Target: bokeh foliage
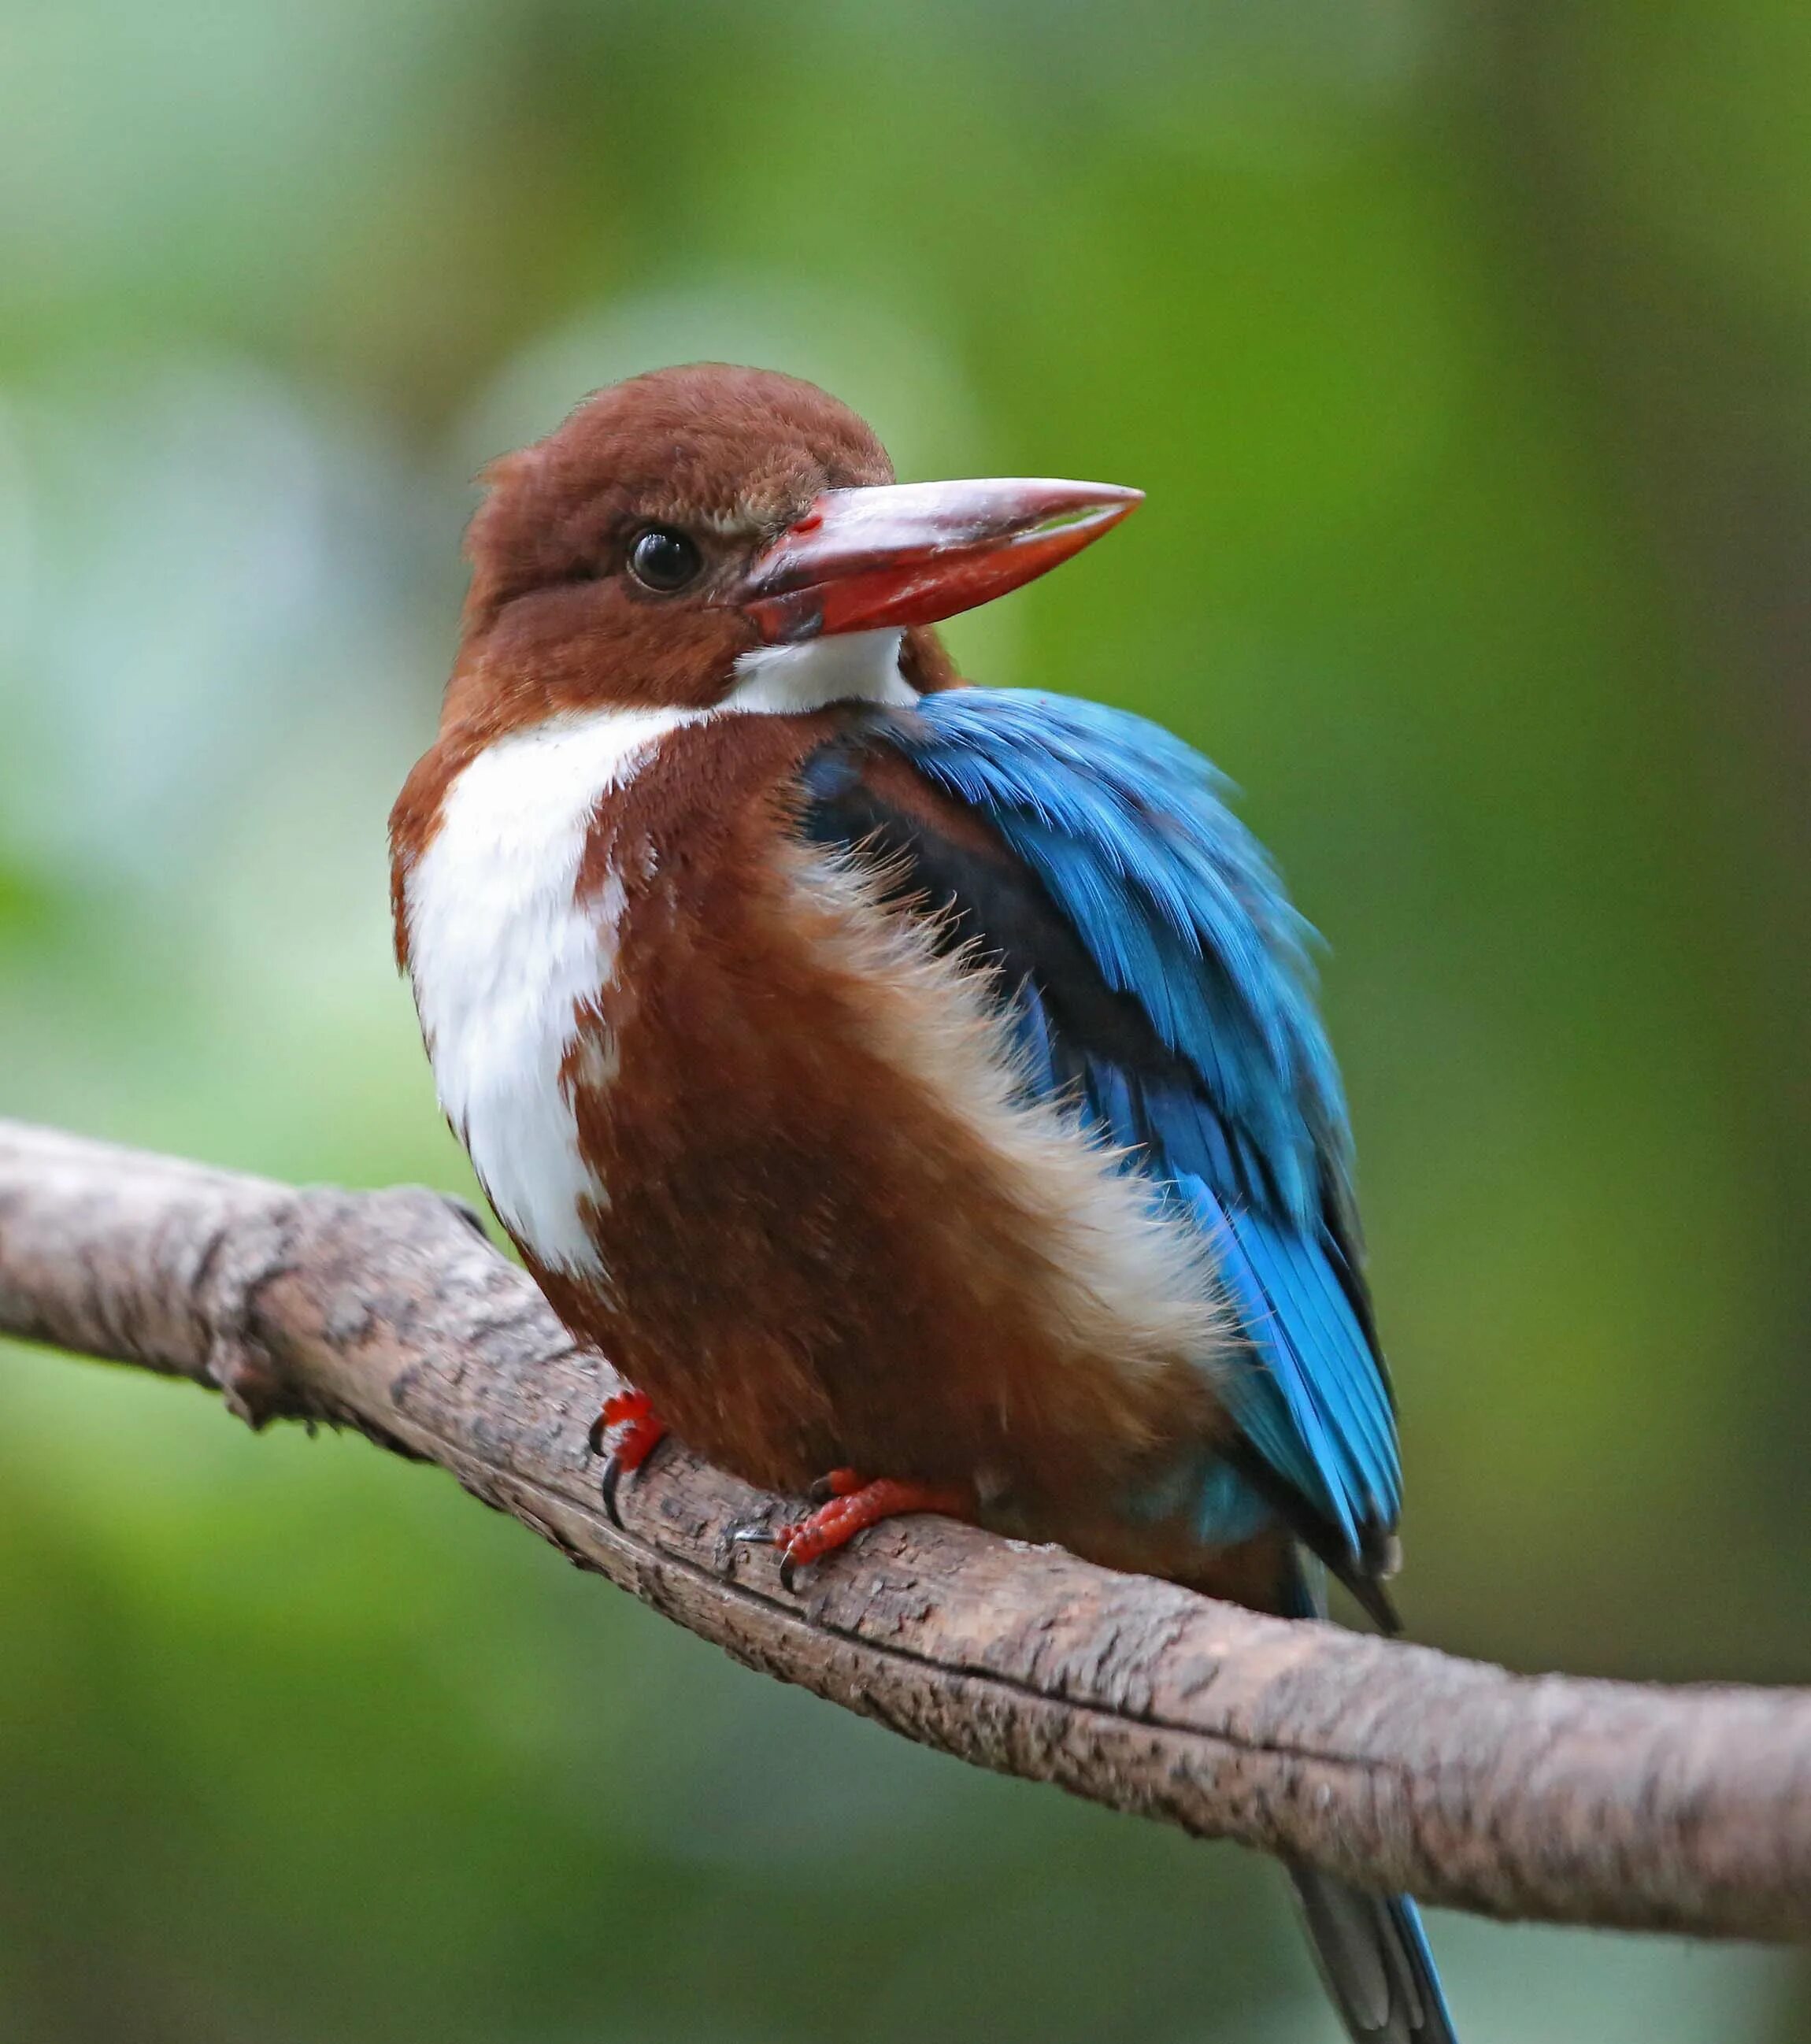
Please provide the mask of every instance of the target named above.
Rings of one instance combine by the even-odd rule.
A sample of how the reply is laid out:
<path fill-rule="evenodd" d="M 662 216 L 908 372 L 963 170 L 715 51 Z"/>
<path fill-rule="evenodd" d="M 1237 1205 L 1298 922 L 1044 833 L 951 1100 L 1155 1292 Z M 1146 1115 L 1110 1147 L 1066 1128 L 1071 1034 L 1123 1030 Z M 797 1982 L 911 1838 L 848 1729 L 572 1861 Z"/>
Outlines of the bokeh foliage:
<path fill-rule="evenodd" d="M 1225 766 L 1331 945 L 1326 993 L 1355 1101 L 1375 1276 L 1404 1405 L 1411 1499 L 1405 1607 L 1424 1637 L 1514 1662 L 1656 1677 L 1811 1680 L 1811 1175 L 1808 1065 L 1811 571 L 1811 16 L 1799 1 L 1127 0 L 1111 9 L 986 0 L 659 7 L 637 0 L 3 2 L 0 72 L 0 1109 L 290 1177 L 465 1186 L 386 952 L 383 816 L 432 721 L 458 602 L 457 536 L 478 465 L 626 370 L 709 355 L 816 375 L 876 420 L 906 474 L 1054 471 L 1138 482 L 1148 507 L 1098 553 L 952 634 L 973 673 L 1099 694 L 1163 717 Z M 1268 1869 L 932 1758 L 725 1664 L 418 1471 L 348 1441 L 249 1438 L 191 1393 L 13 1350 L 0 1372 L 0 2035 L 36 2044 L 829 2039 L 1294 2040 L 1332 2035 Z M 1467 2039 L 1773 2040 L 1811 2031 L 1811 1995 L 1784 1961 L 1442 1921 L 1436 1927 Z"/>

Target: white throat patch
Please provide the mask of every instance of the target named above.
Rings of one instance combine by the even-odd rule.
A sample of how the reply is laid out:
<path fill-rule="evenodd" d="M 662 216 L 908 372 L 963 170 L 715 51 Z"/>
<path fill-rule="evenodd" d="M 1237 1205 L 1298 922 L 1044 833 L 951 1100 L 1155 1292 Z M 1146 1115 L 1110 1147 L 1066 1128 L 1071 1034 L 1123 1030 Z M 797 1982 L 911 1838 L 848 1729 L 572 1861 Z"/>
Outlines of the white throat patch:
<path fill-rule="evenodd" d="M 726 710 L 783 714 L 811 711 L 838 701 L 861 701 L 909 706 L 919 698 L 899 670 L 899 651 L 904 634 L 896 627 L 811 639 L 798 644 L 762 647 L 739 656 L 734 667 L 735 682 L 721 706 Z"/>

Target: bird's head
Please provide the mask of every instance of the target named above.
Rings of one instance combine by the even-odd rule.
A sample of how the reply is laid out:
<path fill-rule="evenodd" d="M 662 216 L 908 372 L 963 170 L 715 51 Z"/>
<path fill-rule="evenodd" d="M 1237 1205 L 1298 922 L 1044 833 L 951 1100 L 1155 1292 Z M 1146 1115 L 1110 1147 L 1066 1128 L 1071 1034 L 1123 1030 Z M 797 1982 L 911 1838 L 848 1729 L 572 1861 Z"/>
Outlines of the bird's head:
<path fill-rule="evenodd" d="M 954 675 L 930 626 L 1027 582 L 1072 555 L 1130 513 L 1141 493 L 1111 486 L 1025 478 L 896 484 L 886 453 L 861 419 L 816 386 L 774 372 L 706 363 L 643 375 L 597 393 L 547 438 L 494 463 L 467 540 L 472 571 L 459 659 L 448 694 L 447 721 L 505 728 L 557 712 L 608 705 L 806 709 L 841 699 L 907 700 L 913 691 L 948 685 Z"/>

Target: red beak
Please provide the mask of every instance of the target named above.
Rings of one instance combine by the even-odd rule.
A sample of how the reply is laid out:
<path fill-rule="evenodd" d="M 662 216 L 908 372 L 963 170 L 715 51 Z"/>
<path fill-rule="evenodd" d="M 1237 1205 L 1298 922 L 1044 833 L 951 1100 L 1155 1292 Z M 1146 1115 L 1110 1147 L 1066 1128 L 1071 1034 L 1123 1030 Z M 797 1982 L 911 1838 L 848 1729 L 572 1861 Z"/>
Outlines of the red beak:
<path fill-rule="evenodd" d="M 754 561 L 735 600 L 770 644 L 786 644 L 836 633 L 932 624 L 1007 593 L 1061 563 L 1118 523 L 1143 501 L 1143 492 L 1117 486 L 1046 479 L 987 479 L 837 490 L 818 496 L 808 513 Z"/>

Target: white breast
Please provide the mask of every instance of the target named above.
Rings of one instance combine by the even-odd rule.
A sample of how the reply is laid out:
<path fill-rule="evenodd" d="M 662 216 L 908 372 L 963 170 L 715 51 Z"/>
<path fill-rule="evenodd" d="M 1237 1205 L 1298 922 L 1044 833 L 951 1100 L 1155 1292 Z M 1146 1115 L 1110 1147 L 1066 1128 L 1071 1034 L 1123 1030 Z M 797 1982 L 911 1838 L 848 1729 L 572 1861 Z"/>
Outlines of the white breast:
<path fill-rule="evenodd" d="M 571 1103 L 560 1082 L 561 1066 L 575 1032 L 576 1004 L 593 999 L 613 977 L 624 890 L 614 875 L 583 904 L 575 897 L 579 864 L 598 801 L 629 779 L 665 734 L 699 717 L 696 711 L 646 709 L 561 717 L 501 739 L 475 757 L 448 789 L 438 832 L 405 882 L 411 978 L 443 1110 L 464 1143 L 494 1206 L 513 1231 L 551 1269 L 596 1275 L 598 1261 L 580 1218 L 579 1200 L 606 1201 L 579 1155 Z"/>

